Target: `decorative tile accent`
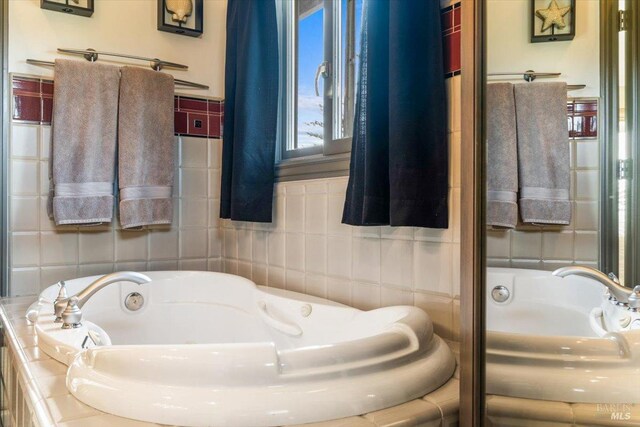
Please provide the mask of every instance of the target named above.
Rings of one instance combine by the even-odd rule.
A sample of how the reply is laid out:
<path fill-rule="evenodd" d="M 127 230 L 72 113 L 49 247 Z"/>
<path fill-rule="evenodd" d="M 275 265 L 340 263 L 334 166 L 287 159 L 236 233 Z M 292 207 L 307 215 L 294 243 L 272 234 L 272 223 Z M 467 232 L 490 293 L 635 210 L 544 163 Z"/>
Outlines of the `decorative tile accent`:
<path fill-rule="evenodd" d="M 224 109 L 223 107 L 224 101 L 202 99 L 180 96 L 176 96 L 175 125 L 176 134 L 214 138 L 221 138 L 222 134 L 223 113 Z"/>
<path fill-rule="evenodd" d="M 458 2 L 441 10 L 441 16 L 443 39 L 443 45 L 445 72 L 445 77 L 449 78 L 460 74 L 461 70 L 461 3 Z"/>
<path fill-rule="evenodd" d="M 597 138 L 598 108 L 598 101 L 594 99 L 575 99 L 569 101 L 567 106 L 568 112 L 568 121 L 570 137 L 575 138 Z"/>
<path fill-rule="evenodd" d="M 41 79 L 17 78 L 13 78 L 13 106 L 12 117 L 15 120 L 40 123 L 42 114 L 42 100 Z"/>
<path fill-rule="evenodd" d="M 218 139 L 222 137 L 222 127 L 224 111 L 224 101 L 182 96 L 176 95 L 174 103 L 175 112 L 174 119 L 174 129 L 176 135 L 193 136 Z M 14 76 L 12 81 L 13 91 L 13 104 L 12 117 L 14 121 L 19 122 L 42 124 L 50 124 L 52 119 L 54 82 L 51 80 Z"/>

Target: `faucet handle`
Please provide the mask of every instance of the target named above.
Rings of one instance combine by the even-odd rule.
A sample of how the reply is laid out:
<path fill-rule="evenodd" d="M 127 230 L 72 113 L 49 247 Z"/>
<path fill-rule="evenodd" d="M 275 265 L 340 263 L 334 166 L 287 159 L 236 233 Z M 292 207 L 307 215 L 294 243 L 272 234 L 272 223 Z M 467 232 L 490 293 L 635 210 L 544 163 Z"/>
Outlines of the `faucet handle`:
<path fill-rule="evenodd" d="M 607 276 L 614 282 L 617 284 L 620 284 L 620 280 L 614 272 L 609 272 Z"/>
<path fill-rule="evenodd" d="M 640 309 L 640 285 L 636 285 L 633 289 L 632 293 L 629 295 L 628 300 L 628 304 L 629 308 L 636 309 Z"/>
<path fill-rule="evenodd" d="M 58 323 L 62 321 L 62 319 L 59 312 L 55 310 L 56 304 L 58 304 L 62 301 L 67 299 L 67 294 L 66 285 L 64 281 L 60 281 L 58 284 L 60 287 L 58 294 L 54 301 L 53 306 L 54 304 L 54 315 L 56 315 L 56 317 L 55 322 Z"/>
<path fill-rule="evenodd" d="M 79 307 L 77 306 L 78 302 L 78 298 L 74 296 L 69 299 L 66 307 L 61 316 L 63 321 L 62 329 L 66 329 L 77 328 L 82 326 L 81 321 L 82 317 L 82 313 Z"/>

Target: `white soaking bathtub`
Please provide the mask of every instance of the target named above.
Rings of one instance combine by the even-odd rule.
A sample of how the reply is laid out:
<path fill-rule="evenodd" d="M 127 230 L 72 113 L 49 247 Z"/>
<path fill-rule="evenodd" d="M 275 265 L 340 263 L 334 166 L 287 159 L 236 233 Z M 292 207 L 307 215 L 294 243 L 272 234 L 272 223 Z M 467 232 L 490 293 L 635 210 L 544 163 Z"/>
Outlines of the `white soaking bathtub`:
<path fill-rule="evenodd" d="M 487 268 L 487 393 L 522 398 L 580 403 L 640 403 L 640 312 L 614 305 L 608 298 L 605 287 L 595 280 L 578 276 L 556 277 L 547 271 L 499 268 Z"/>
<path fill-rule="evenodd" d="M 430 319 L 421 309 L 407 306 L 388 307 L 365 312 L 325 300 L 287 291 L 257 287 L 252 281 L 233 275 L 205 272 L 147 272 L 151 282 L 141 285 L 124 282 L 114 283 L 99 291 L 84 305 L 82 327 L 63 330 L 54 320 L 52 303 L 58 292 L 58 285 L 47 288 L 29 311 L 28 318 L 34 319 L 39 348 L 68 367 L 66 386 L 78 400 L 105 412 L 138 420 L 183 426 L 273 426 L 314 422 L 357 415 L 392 406 L 423 396 L 446 382 L 454 372 L 455 360 L 446 343 L 434 333 Z M 69 296 L 77 293 L 99 276 L 66 281 Z M 129 311 L 123 301 L 133 292 L 141 293 L 145 301 L 139 311 Z"/>

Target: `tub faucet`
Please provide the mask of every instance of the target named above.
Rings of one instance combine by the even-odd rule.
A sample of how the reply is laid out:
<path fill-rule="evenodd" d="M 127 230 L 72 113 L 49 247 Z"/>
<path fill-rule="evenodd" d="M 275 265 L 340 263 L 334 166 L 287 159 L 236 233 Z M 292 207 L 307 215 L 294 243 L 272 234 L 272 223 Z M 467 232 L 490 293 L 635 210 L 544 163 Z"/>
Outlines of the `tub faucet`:
<path fill-rule="evenodd" d="M 82 315 L 81 309 L 88 300 L 97 292 L 108 285 L 117 282 L 131 282 L 139 284 L 147 283 L 151 281 L 149 277 L 143 274 L 135 272 L 117 272 L 105 275 L 94 281 L 83 290 L 72 296 L 67 298 L 57 298 L 54 304 L 56 323 L 63 323 L 63 329 L 74 328 L 80 327 Z"/>
<path fill-rule="evenodd" d="M 594 268 L 582 266 L 569 266 L 557 269 L 551 273 L 555 276 L 564 277 L 571 275 L 577 275 L 587 277 L 596 280 L 608 288 L 611 295 L 618 302 L 627 304 L 631 302 L 635 305 L 637 296 L 636 291 L 625 287 L 619 284 L 619 282 L 615 276 L 611 277 Z M 630 302 L 630 296 L 632 297 Z"/>

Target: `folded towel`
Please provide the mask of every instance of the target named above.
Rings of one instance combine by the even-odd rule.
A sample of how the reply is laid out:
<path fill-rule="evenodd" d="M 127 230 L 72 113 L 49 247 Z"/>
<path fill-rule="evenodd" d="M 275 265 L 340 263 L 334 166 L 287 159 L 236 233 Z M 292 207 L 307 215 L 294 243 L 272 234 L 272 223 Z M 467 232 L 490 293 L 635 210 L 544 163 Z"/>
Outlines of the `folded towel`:
<path fill-rule="evenodd" d="M 55 88 L 53 104 L 52 141 L 49 175 L 50 185 L 48 208 L 49 216 L 54 219 L 57 225 L 68 224 L 93 224 L 111 221 L 113 215 L 117 120 L 118 104 L 119 68 L 111 65 L 70 60 L 55 60 Z"/>
<path fill-rule="evenodd" d="M 123 67 L 121 73 L 118 136 L 118 151 L 119 163 L 118 170 L 120 193 L 119 211 L 122 228 L 132 228 L 154 224 L 171 224 L 173 215 L 172 189 L 174 177 L 175 154 L 174 119 L 174 81 L 171 75 L 137 67 Z"/>
<path fill-rule="evenodd" d="M 553 83 L 528 83 L 515 85 L 515 95 L 518 143 L 518 159 L 520 192 L 519 206 L 523 223 L 569 225 L 571 220 L 570 185 L 570 151 L 567 121 L 567 88 L 565 83 L 555 82 Z"/>
<path fill-rule="evenodd" d="M 487 88 L 487 224 L 496 227 L 516 228 L 517 220 L 517 202 L 518 180 L 516 117 L 514 92 L 513 83 L 491 83 Z"/>

